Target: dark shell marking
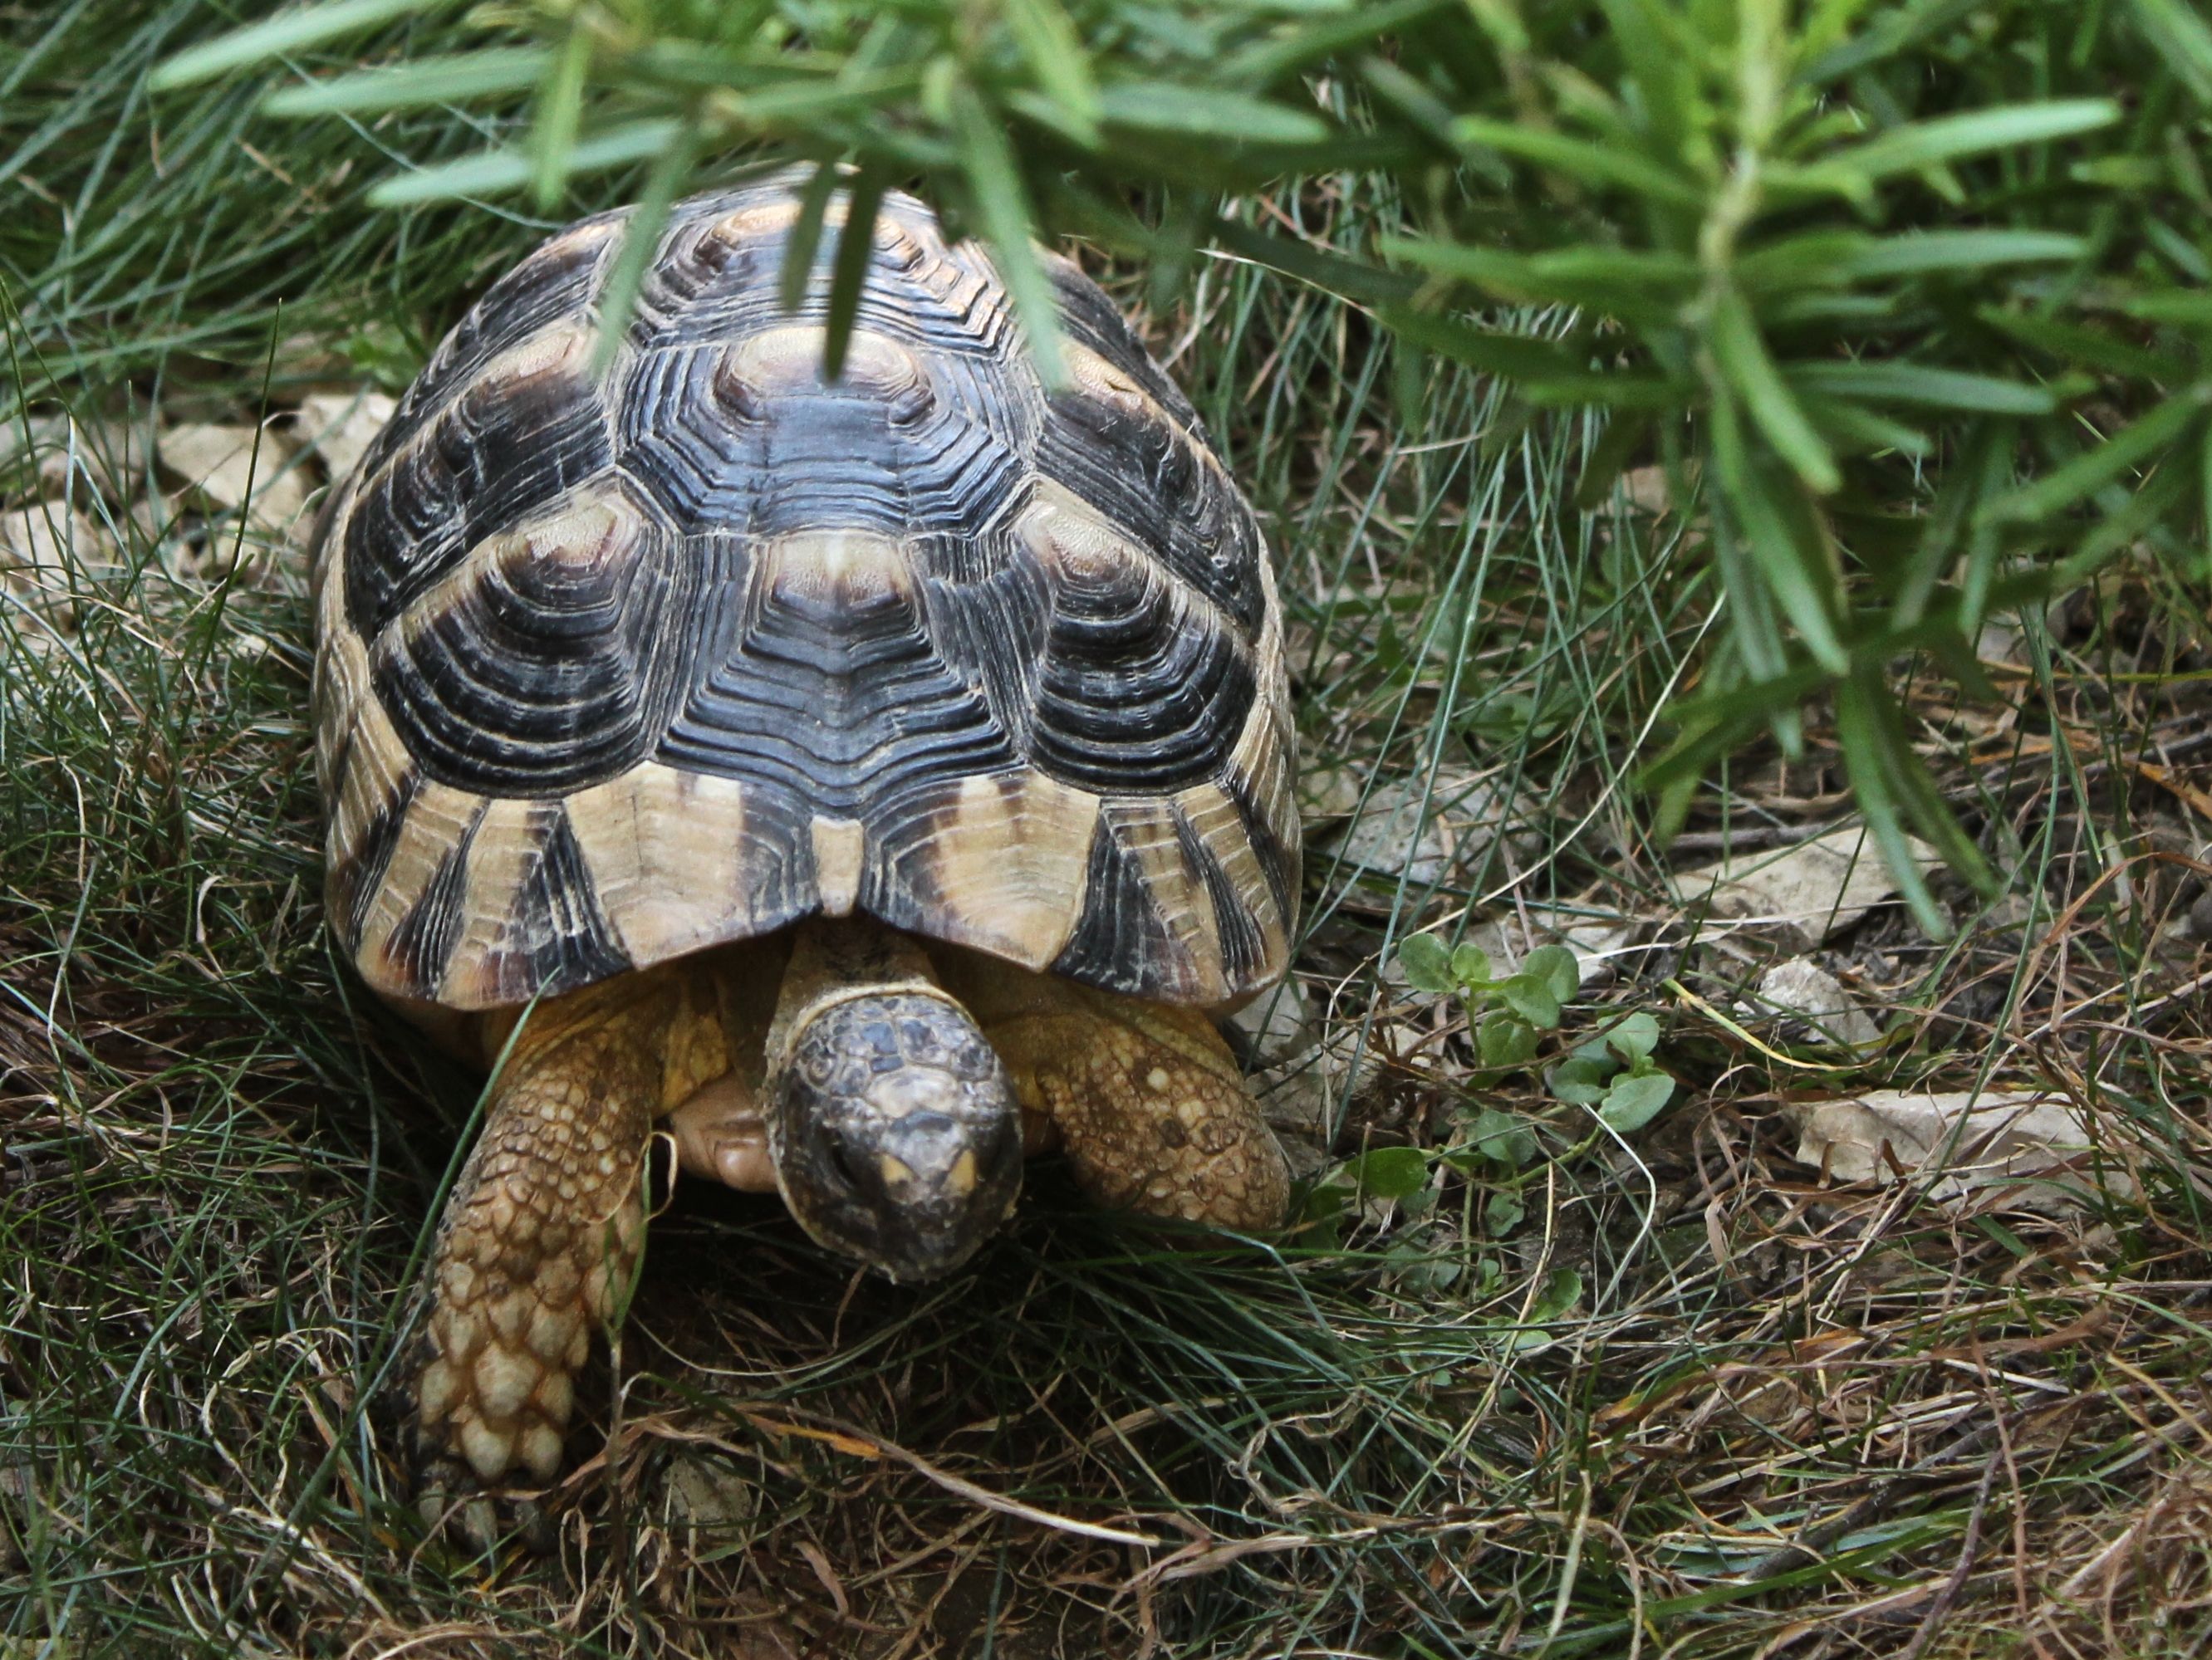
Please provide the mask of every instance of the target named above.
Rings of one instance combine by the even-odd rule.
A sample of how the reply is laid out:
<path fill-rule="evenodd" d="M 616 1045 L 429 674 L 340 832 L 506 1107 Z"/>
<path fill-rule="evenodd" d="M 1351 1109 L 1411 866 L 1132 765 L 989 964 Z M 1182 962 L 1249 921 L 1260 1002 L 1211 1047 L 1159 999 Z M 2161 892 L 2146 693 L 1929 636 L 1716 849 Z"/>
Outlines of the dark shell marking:
<path fill-rule="evenodd" d="M 382 992 L 467 1009 L 515 1003 L 822 912 L 854 912 L 1136 996 L 1218 1005 L 1265 984 L 1283 970 L 1299 881 L 1279 606 L 1259 530 L 1184 400 L 1087 277 L 1052 256 L 1073 385 L 1048 397 L 1021 348 L 1005 289 L 978 246 L 948 246 L 921 203 L 886 198 L 843 377 L 820 378 L 828 250 L 802 306 L 786 313 L 776 295 L 797 183 L 787 176 L 678 205 L 611 372 L 589 376 L 598 291 L 619 240 L 619 215 L 572 226 L 501 279 L 446 341 L 325 518 L 319 554 L 318 765 L 329 807 L 330 916 L 366 978 Z"/>

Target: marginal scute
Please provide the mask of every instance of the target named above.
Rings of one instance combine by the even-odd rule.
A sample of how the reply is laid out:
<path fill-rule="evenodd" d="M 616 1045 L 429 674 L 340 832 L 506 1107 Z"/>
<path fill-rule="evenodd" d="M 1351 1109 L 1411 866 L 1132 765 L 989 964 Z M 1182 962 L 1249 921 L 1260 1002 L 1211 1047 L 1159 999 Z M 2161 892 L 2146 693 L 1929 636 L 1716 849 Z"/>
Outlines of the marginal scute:
<path fill-rule="evenodd" d="M 1197 875 L 1212 906 L 1224 983 L 1241 991 L 1261 985 L 1276 978 L 1287 966 L 1290 941 L 1283 900 L 1264 869 L 1249 825 L 1235 801 L 1221 787 L 1208 783 L 1179 793 L 1174 803 L 1180 844 L 1187 865 Z"/>
<path fill-rule="evenodd" d="M 1233 987 L 1224 972 L 1218 929 L 1203 877 L 1187 858 L 1174 802 L 1140 799 L 1105 803 L 1091 846 L 1084 912 L 1067 944 L 1054 965 L 1054 971 L 1104 988 L 1176 1003 L 1211 1003 L 1249 988 Z"/>
<path fill-rule="evenodd" d="M 441 1000 L 450 1005 L 472 1009 L 526 1003 L 551 988 L 595 982 L 630 966 L 604 912 L 562 804 L 509 800 L 490 801 L 471 838 L 464 907 L 466 921 L 440 989 Z"/>
<path fill-rule="evenodd" d="M 355 961 L 372 987 L 395 996 L 434 1000 L 463 918 L 459 912 L 465 888 L 467 845 L 487 803 L 480 797 L 426 780 L 413 788 L 375 888 L 361 912 Z"/>
<path fill-rule="evenodd" d="M 871 909 L 896 925 L 982 951 L 1039 972 L 1049 967 L 1066 948 L 1082 915 L 1087 863 L 1070 850 L 1088 847 L 1100 805 L 1098 797 L 1031 772 L 962 778 L 918 805 L 910 818 L 884 833 L 881 887 L 872 894 Z"/>
<path fill-rule="evenodd" d="M 834 196 L 795 310 L 780 294 L 803 173 L 781 173 L 674 207 L 611 367 L 592 373 L 599 294 L 624 215 L 572 227 L 500 282 L 449 338 L 322 520 L 316 560 L 318 774 L 328 802 L 331 922 L 372 985 L 420 1008 L 503 1009 L 829 911 L 871 913 L 897 927 L 1139 997 L 1216 1007 L 1279 973 L 1296 919 L 1298 843 L 1281 615 L 1259 529 L 1190 407 L 1097 287 L 1057 255 L 1045 262 L 1063 317 L 1073 385 L 1048 394 L 1024 350 L 1006 289 L 979 244 L 949 245 L 924 207 L 895 192 L 882 201 L 841 376 L 823 376 L 830 285 L 846 209 Z"/>
<path fill-rule="evenodd" d="M 578 791 L 567 801 L 568 821 L 600 903 L 626 955 L 641 967 L 723 942 L 770 931 L 810 912 L 816 902 L 805 821 L 764 792 L 757 797 L 732 779 L 678 770 L 648 760 L 616 779 Z"/>

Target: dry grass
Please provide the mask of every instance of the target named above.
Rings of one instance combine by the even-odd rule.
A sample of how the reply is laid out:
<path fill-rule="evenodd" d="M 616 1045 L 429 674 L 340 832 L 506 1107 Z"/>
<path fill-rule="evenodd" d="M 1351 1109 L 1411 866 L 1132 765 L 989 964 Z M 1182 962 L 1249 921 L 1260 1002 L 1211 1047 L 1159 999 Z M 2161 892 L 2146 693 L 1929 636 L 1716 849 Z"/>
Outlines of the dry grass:
<path fill-rule="evenodd" d="M 1849 821 L 1831 735 L 1814 711 L 1802 757 L 1742 757 L 1672 851 L 1655 845 L 1633 769 L 1667 737 L 1656 711 L 1700 674 L 1711 597 L 1675 569 L 1697 513 L 1571 505 L 1586 431 L 1522 421 L 1478 382 L 1401 373 L 1350 313 L 1224 264 L 1154 330 L 1270 516 L 1295 603 L 1315 845 L 1300 979 L 1317 1020 L 1279 1103 L 1328 1109 L 1301 1159 L 1322 1191 L 1385 1148 L 1413 1148 L 1422 1179 L 1267 1251 L 1147 1236 L 1084 1213 L 1048 1167 L 1006 1241 L 951 1282 L 916 1294 L 852 1278 L 766 1203 L 684 1187 L 659 1219 L 622 1349 L 588 1390 L 574 1469 L 552 1496 L 558 1553 L 470 1559 L 427 1535 L 398 1488 L 374 1393 L 474 1085 L 368 1007 L 319 931 L 317 809 L 305 760 L 308 643 L 297 556 L 280 534 L 233 570 L 225 531 L 112 453 L 134 421 L 256 417 L 265 376 L 253 355 L 16 367 L 34 402 L 6 500 L 58 493 L 74 443 L 92 542 L 42 589 L 0 591 L 0 1655 L 925 1656 L 2183 1656 L 2211 1635 L 2212 1264 L 2203 1212 L 2212 1173 L 2212 928 L 2186 926 L 2212 839 L 2212 648 L 2204 592 L 2146 562 L 1988 645 L 1996 697 L 1917 705 L 1922 748 L 2011 885 L 1995 902 L 1943 888 L 1957 932 L 1934 942 L 1888 904 L 1820 945 L 1779 928 L 1717 930 L 1674 895 L 1670 870 Z M 2097 1130 L 2087 1203 L 1949 1205 L 1913 1183 L 1850 1186 L 1798 1160 L 1794 1106 L 1911 1083 L 2055 1091 Z M 1527 1067 L 1484 1071 L 1462 1007 L 1381 972 L 1407 931 L 1547 913 L 1621 918 L 1626 947 Z M 1378 788 L 1438 776 L 1522 793 L 1530 833 L 1405 876 L 1337 857 L 1328 831 Z M 1547 1087 L 1546 1069 L 1626 1009 L 1656 1015 L 1677 1100 L 1650 1126 L 1616 1137 Z M 1842 1051 L 1737 1006 L 1771 960 L 1812 954 L 1884 1027 L 1878 1046 Z M 1484 1155 L 1478 1109 L 1507 1112 L 1535 1139 L 1521 1163 Z M 1323 236 L 1382 207 L 1321 198 L 1274 205 Z M 276 408 L 338 370 L 284 354 Z"/>

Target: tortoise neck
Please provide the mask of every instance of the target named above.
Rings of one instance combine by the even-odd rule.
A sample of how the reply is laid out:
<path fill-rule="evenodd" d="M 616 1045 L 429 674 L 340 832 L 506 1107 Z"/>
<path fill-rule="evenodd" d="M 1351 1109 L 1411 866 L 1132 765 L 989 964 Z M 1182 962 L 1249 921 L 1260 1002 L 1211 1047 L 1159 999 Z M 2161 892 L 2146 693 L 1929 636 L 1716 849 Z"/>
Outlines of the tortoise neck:
<path fill-rule="evenodd" d="M 797 928 L 765 1046 L 768 1071 L 773 1075 L 786 1060 L 799 1030 L 836 1004 L 861 997 L 898 993 L 933 997 L 951 1003 L 921 944 L 911 937 L 866 917 L 836 918 L 817 917 Z"/>

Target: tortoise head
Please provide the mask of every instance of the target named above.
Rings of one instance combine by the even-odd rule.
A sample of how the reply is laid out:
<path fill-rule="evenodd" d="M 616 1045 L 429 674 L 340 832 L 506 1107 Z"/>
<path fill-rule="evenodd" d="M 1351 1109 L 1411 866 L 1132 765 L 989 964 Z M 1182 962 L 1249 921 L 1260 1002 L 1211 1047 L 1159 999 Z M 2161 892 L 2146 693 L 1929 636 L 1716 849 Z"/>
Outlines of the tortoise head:
<path fill-rule="evenodd" d="M 966 1011 L 943 995 L 898 991 L 859 991 L 819 1002 L 792 1034 L 768 1083 L 768 1138 L 779 1188 L 792 1214 L 816 1242 L 864 1261 L 898 1282 L 939 1278 L 968 1259 L 1002 1223 L 1018 1194 L 1023 1154 L 1020 1115 L 1009 1079 L 997 1056 Z"/>

